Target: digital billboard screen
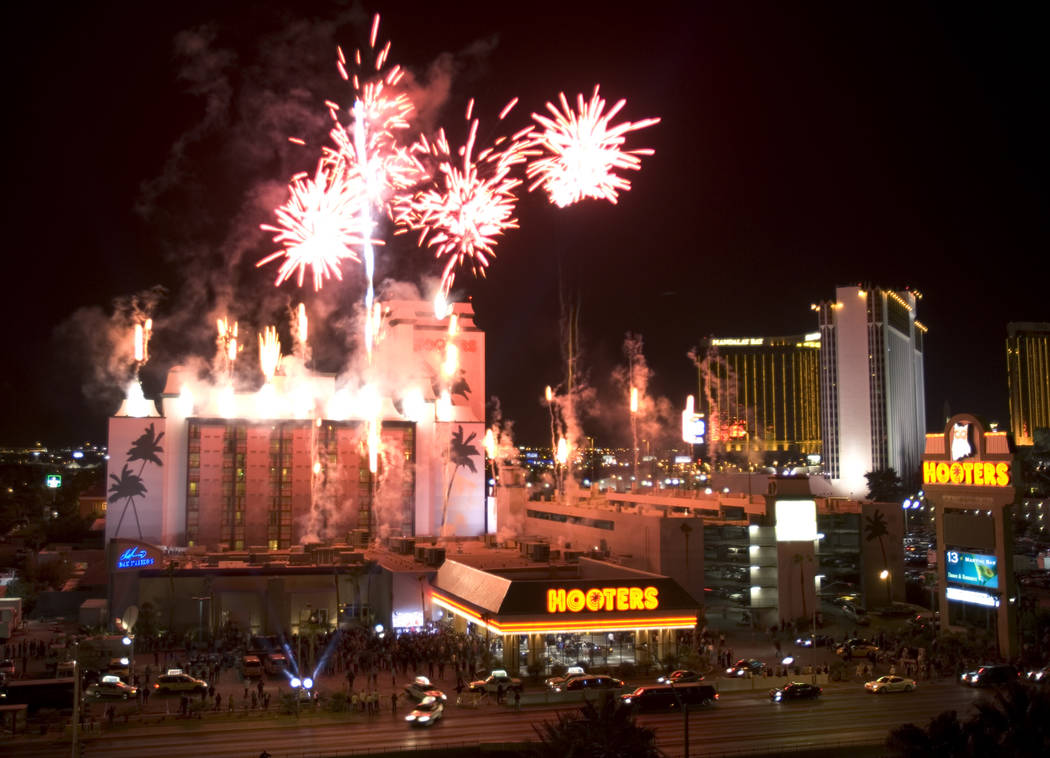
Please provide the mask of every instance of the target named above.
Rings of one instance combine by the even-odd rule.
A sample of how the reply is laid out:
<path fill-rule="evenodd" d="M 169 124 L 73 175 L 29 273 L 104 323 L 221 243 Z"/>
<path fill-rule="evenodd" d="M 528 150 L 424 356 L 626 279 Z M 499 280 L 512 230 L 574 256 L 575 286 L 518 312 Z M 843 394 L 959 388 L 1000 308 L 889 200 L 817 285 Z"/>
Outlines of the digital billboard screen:
<path fill-rule="evenodd" d="M 947 581 L 977 586 L 992 589 L 999 589 L 999 582 L 996 557 L 992 555 L 972 553 L 949 549 L 946 552 L 946 561 L 945 565 Z"/>

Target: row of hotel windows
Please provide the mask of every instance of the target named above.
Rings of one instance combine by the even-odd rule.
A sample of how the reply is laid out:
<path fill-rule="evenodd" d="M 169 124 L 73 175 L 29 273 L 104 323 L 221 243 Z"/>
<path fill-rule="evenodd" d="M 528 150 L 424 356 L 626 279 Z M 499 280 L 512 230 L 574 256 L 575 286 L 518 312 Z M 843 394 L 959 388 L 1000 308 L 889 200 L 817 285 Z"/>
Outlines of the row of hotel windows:
<path fill-rule="evenodd" d="M 615 526 L 613 520 L 595 519 L 586 517 L 528 509 L 526 517 L 591 527 L 606 530 L 614 530 Z"/>

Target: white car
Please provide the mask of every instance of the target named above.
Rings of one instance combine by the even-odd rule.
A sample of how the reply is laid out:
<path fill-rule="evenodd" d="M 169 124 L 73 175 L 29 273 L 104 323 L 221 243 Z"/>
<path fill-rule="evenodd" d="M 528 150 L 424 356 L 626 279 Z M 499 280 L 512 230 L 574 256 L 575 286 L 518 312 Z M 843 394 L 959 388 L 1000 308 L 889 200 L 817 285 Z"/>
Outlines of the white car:
<path fill-rule="evenodd" d="M 439 697 L 443 701 L 447 700 L 446 696 L 432 684 L 430 680 L 425 676 L 420 675 L 415 677 L 412 682 L 403 687 L 407 695 L 416 701 L 420 701 L 429 696 Z"/>
<path fill-rule="evenodd" d="M 111 675 L 105 675 L 99 682 L 89 685 L 86 690 L 86 695 L 90 697 L 99 698 L 113 698 L 125 700 L 134 699 L 137 695 L 138 691 L 136 687 L 128 685 L 121 681 L 119 677 Z"/>
<path fill-rule="evenodd" d="M 522 683 L 520 679 L 515 677 L 511 677 L 506 670 L 500 669 L 494 669 L 488 677 L 470 682 L 468 689 L 473 692 L 477 692 L 484 691 L 490 693 L 496 693 L 501 686 L 505 692 L 511 692 L 522 689 Z"/>
<path fill-rule="evenodd" d="M 443 717 L 444 703 L 442 699 L 438 697 L 426 695 L 405 718 L 405 720 L 415 726 L 429 726 Z"/>
<path fill-rule="evenodd" d="M 896 692 L 900 691 L 907 692 L 913 691 L 917 686 L 916 681 L 909 678 L 893 675 L 886 675 L 865 683 L 865 689 L 874 694 L 880 694 L 888 692 Z"/>

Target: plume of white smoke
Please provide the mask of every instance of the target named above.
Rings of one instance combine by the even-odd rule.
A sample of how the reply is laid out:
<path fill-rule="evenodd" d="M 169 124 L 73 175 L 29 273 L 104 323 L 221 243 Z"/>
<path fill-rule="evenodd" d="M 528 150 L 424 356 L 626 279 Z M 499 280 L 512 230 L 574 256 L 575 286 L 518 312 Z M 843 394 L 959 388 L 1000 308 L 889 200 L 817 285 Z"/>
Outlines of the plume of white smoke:
<path fill-rule="evenodd" d="M 655 452 L 659 446 L 673 440 L 680 428 L 680 419 L 668 398 L 654 396 L 649 389 L 654 374 L 648 365 L 644 355 L 642 335 L 626 333 L 622 351 L 626 359 L 626 365 L 617 367 L 613 372 L 613 382 L 621 390 L 628 422 L 636 425 L 639 441 L 648 441 L 651 451 Z M 631 420 L 629 405 L 632 387 L 637 391 L 637 411 Z"/>
<path fill-rule="evenodd" d="M 717 347 L 710 345 L 702 353 L 696 349 L 689 351 L 688 355 L 698 369 L 702 396 L 701 408 L 707 412 L 708 448 L 712 469 L 717 466 L 719 457 L 725 455 L 730 427 L 735 423 L 743 423 L 752 431 L 748 439 L 748 460 L 752 463 L 760 463 L 762 446 L 761 431 L 754 422 L 754 411 L 740 403 L 736 373 L 725 359 L 719 355 Z"/>
<path fill-rule="evenodd" d="M 134 326 L 154 317 L 167 292 L 163 287 L 157 286 L 130 296 L 119 297 L 113 301 L 111 312 L 107 314 L 101 307 L 95 306 L 78 309 L 56 329 L 55 339 L 68 360 L 79 367 L 83 367 L 81 388 L 85 399 L 92 404 L 99 403 L 99 409 L 108 414 L 113 413 L 126 393 L 130 383 L 137 381 L 134 351 Z"/>

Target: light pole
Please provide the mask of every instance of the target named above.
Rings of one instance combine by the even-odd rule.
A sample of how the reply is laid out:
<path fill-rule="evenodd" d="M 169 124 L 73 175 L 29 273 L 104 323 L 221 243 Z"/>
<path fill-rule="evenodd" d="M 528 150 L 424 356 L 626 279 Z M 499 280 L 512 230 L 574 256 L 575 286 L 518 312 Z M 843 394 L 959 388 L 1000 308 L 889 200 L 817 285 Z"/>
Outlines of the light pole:
<path fill-rule="evenodd" d="M 79 730 L 80 708 L 80 674 L 78 658 L 79 648 L 79 641 L 74 641 L 74 648 L 73 666 L 74 688 L 73 711 L 72 734 L 72 758 L 78 758 L 79 754 Z"/>
<path fill-rule="evenodd" d="M 298 619 L 297 653 L 296 660 L 296 669 L 301 672 L 303 668 L 302 661 L 302 648 L 303 628 L 303 624 L 302 620 L 303 616 L 303 608 L 300 608 Z M 311 608 L 311 603 L 306 603 L 305 608 L 308 613 L 308 619 Z"/>
<path fill-rule="evenodd" d="M 198 602 L 199 639 L 198 642 L 204 642 L 203 623 L 203 602 L 210 600 L 210 596 L 194 596 L 192 599 Z M 210 622 L 209 624 L 209 637 L 210 635 Z"/>

